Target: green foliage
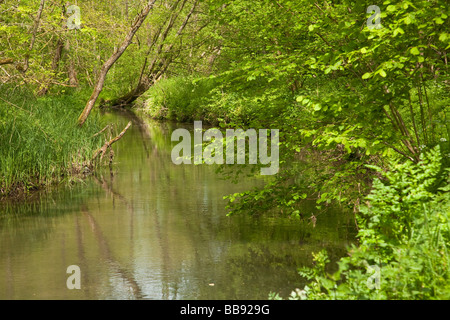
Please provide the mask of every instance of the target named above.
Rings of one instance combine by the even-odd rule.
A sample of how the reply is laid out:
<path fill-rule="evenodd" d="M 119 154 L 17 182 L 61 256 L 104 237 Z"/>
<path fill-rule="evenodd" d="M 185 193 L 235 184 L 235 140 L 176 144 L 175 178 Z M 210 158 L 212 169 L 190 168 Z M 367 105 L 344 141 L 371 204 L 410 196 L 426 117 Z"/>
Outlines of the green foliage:
<path fill-rule="evenodd" d="M 190 77 L 181 77 L 181 76 L 162 80 L 153 86 L 136 101 L 136 106 L 143 109 L 151 118 L 162 120 L 175 120 L 181 122 L 192 122 L 195 120 L 205 120 L 214 124 L 214 116 L 216 116 L 205 102 L 205 99 L 210 95 L 210 91 L 214 86 L 214 80 L 209 78 L 203 79 L 194 79 Z"/>
<path fill-rule="evenodd" d="M 225 44 L 218 67 L 217 81 L 222 84 L 210 104 L 228 112 L 229 117 L 244 109 L 248 119 L 225 119 L 228 125 L 275 128 L 280 129 L 282 167 L 274 182 L 261 189 L 231 196 L 231 212 L 253 212 L 259 209 L 277 208 L 280 212 L 296 213 L 301 200 L 298 194 L 316 198 L 319 206 L 336 200 L 358 211 L 362 198 L 370 189 L 375 172 L 364 165 L 375 164 L 384 168 L 387 160 L 397 155 L 418 163 L 421 152 L 440 144 L 447 164 L 450 136 L 449 109 L 450 97 L 448 70 L 445 56 L 450 44 L 445 27 L 448 22 L 448 4 L 441 0 L 416 3 L 405 1 L 385 1 L 381 7 L 381 29 L 367 29 L 367 4 L 349 1 L 321 4 L 310 1 L 260 1 L 237 1 L 223 6 L 215 1 L 212 5 L 216 17 L 226 31 L 220 33 Z M 309 165 L 298 160 L 309 160 Z"/>
<path fill-rule="evenodd" d="M 367 203 L 361 210 L 361 214 L 358 218 L 359 229 L 358 236 L 360 242 L 358 246 L 353 246 L 348 252 L 348 257 L 344 257 L 338 262 L 339 268 L 337 272 L 330 274 L 326 272 L 327 254 L 324 250 L 314 255 L 315 267 L 301 269 L 300 274 L 312 281 L 304 289 L 294 291 L 290 298 L 297 299 L 450 299 L 450 253 L 448 249 L 450 242 L 450 170 L 443 168 L 439 146 L 422 155 L 419 164 L 391 162 L 390 171 L 383 173 L 383 180 L 375 179 L 372 192 L 366 197 Z M 380 271 L 379 288 L 373 286 L 371 274 L 367 272 L 369 266 L 378 266 Z"/>
<path fill-rule="evenodd" d="M 82 130 L 76 126 L 75 119 L 80 110 L 78 106 L 84 101 L 85 95 L 79 96 L 79 91 L 59 97 L 35 99 L 30 91 L 24 89 L 8 90 L 2 88 L 0 104 L 0 196 L 22 193 L 56 181 L 60 181 L 71 177 L 73 173 L 82 172 L 84 167 L 88 164 L 94 150 L 102 144 L 101 137 L 91 137 L 100 130 L 100 122 L 98 116 L 94 116 L 89 120 L 89 124 Z"/>
<path fill-rule="evenodd" d="M 188 122 L 199 120 L 224 128 L 280 129 L 280 171 L 276 176 L 267 178 L 263 187 L 228 196 L 230 214 L 247 213 L 254 215 L 271 212 L 300 219 L 323 213 L 332 202 L 338 202 L 358 212 L 360 245 L 349 252 L 350 256 L 342 259 L 337 273 L 328 275 L 326 252 L 315 254 L 316 268 L 303 270 L 301 274 L 313 281 L 311 285 L 293 293 L 292 298 L 449 298 L 449 265 L 447 248 L 449 236 L 448 168 L 450 164 L 450 80 L 448 72 L 448 51 L 450 47 L 448 0 L 417 1 L 387 0 L 381 4 L 381 28 L 367 28 L 367 3 L 347 0 L 331 2 L 277 0 L 201 1 L 181 35 L 176 33 L 193 2 L 163 0 L 156 5 L 127 50 L 109 71 L 102 98 L 109 100 L 130 92 L 143 77 L 154 85 L 137 102 L 152 118 Z M 75 120 L 89 95 L 67 89 L 75 75 L 83 87 L 93 86 L 104 62 L 123 40 L 135 15 L 140 11 L 142 0 L 121 2 L 99 1 L 80 2 L 82 29 L 69 30 L 65 27 L 67 3 L 60 1 L 46 1 L 42 16 L 34 31 L 40 0 L 0 1 L 0 59 L 13 59 L 1 68 L 0 81 L 23 89 L 2 93 L 0 103 L 0 194 L 8 194 L 19 188 L 27 190 L 67 175 L 74 167 L 79 169 L 101 140 L 92 136 L 99 130 L 98 119 L 92 116 L 82 131 L 75 127 Z M 367 285 L 367 266 L 379 265 L 382 275 L 380 290 L 370 290 Z M 53 98 L 35 99 L 23 86 L 38 91 L 49 86 Z M 237 180 L 240 174 L 258 173 L 240 169 L 228 171 L 223 166 L 221 171 Z M 307 200 L 316 200 L 315 207 L 304 212 Z"/>

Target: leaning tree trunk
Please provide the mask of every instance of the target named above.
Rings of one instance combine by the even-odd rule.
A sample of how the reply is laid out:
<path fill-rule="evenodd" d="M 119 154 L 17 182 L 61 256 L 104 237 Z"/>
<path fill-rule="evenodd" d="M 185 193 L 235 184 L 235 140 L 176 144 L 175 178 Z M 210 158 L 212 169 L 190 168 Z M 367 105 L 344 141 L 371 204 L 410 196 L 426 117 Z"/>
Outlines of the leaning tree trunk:
<path fill-rule="evenodd" d="M 119 108 L 128 106 L 132 103 L 148 90 L 158 79 L 154 79 L 146 76 L 141 79 L 136 87 L 132 90 L 126 94 L 118 98 L 111 100 L 104 101 L 101 107 L 108 107 Z"/>
<path fill-rule="evenodd" d="M 166 38 L 173 26 L 176 19 L 188 0 L 184 0 L 178 12 L 171 16 L 167 27 L 161 35 L 161 42 L 156 50 L 155 56 L 148 67 L 146 74 L 143 73 L 146 68 L 147 58 L 145 61 L 138 83 L 134 89 L 122 96 L 113 100 L 104 102 L 104 106 L 113 107 L 123 107 L 129 105 L 133 102 L 149 89 L 156 82 L 162 77 L 173 60 L 173 55 L 174 41 L 164 50 L 164 54 L 169 56 L 165 58 L 160 56 L 162 55 Z M 175 38 L 179 38 L 187 25 L 198 4 L 198 0 L 195 0 L 190 10 L 175 35 Z M 155 38 L 153 43 L 151 44 L 150 49 L 152 48 L 157 38 Z M 147 56 L 150 52 L 149 49 Z"/>
<path fill-rule="evenodd" d="M 113 65 L 121 56 L 125 51 L 131 42 L 135 34 L 143 23 L 153 6 L 156 0 L 149 0 L 147 4 L 140 14 L 136 17 L 129 32 L 126 37 L 122 44 L 117 48 L 113 54 L 103 65 L 101 69 L 100 74 L 93 92 L 84 109 L 78 120 L 79 126 L 82 126 L 87 119 L 96 101 L 102 90 L 107 74 L 109 70 Z"/>

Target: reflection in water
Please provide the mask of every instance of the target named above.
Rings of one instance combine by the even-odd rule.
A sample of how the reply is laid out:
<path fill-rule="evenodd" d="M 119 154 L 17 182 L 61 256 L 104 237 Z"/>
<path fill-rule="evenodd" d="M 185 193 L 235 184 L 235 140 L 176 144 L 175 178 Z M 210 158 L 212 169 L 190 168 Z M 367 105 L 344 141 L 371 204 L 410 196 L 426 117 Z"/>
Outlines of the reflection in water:
<path fill-rule="evenodd" d="M 355 238 L 352 215 L 332 209 L 318 217 L 316 226 L 292 220 L 267 217 L 226 216 L 224 195 L 245 190 L 262 183 L 262 177 L 246 180 L 236 185 L 222 179 L 208 166 L 175 166 L 171 161 L 171 132 L 178 127 L 169 123 L 142 122 L 131 114 L 116 116 L 108 113 L 105 117 L 108 122 L 120 122 L 117 127 L 122 127 L 131 119 L 133 125 L 124 137 L 114 145 L 115 156 L 114 165 L 78 184 L 51 192 L 26 203 L 0 206 L 0 299 L 266 299 L 270 291 L 279 292 L 286 296 L 294 288 L 304 285 L 296 270 L 300 266 L 311 265 L 311 253 L 326 247 L 332 259 L 336 259 L 345 253 L 345 247 Z M 69 265 L 78 265 L 81 270 L 81 290 L 69 290 L 66 286 L 67 275 L 66 270 Z M 304 212 L 313 213 L 315 209 L 313 203 L 305 203 Z"/>
<path fill-rule="evenodd" d="M 89 212 L 87 209 L 83 208 L 83 214 L 87 219 L 92 231 L 94 234 L 98 243 L 101 254 L 102 259 L 108 262 L 109 267 L 112 273 L 116 275 L 117 278 L 124 280 L 128 286 L 133 297 L 140 298 L 142 297 L 142 291 L 135 279 L 130 275 L 128 271 L 123 269 L 120 264 L 114 259 L 112 254 L 108 243 L 106 239 L 103 235 L 100 227 L 93 216 Z"/>

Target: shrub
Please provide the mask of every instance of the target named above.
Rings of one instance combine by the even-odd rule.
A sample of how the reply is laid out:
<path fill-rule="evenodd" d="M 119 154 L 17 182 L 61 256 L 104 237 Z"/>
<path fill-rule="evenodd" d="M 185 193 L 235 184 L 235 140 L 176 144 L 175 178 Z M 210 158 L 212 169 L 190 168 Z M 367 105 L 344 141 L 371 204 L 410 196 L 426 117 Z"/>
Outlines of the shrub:
<path fill-rule="evenodd" d="M 203 101 L 208 95 L 214 84 L 212 79 L 207 78 L 195 80 L 189 77 L 176 77 L 174 78 L 164 79 L 157 83 L 142 96 L 137 100 L 136 104 L 140 107 L 150 116 L 155 119 L 162 120 L 164 119 L 182 122 L 192 122 L 195 120 L 202 120 L 207 112 Z"/>
<path fill-rule="evenodd" d="M 375 179 L 372 192 L 367 196 L 367 203 L 361 210 L 361 214 L 358 218 L 359 228 L 358 236 L 360 243 L 349 250 L 347 256 L 338 261 L 339 269 L 333 274 L 328 274 L 325 267 L 328 262 L 327 253 L 322 251 L 314 255 L 315 268 L 302 268 L 299 273 L 312 282 L 302 290 L 293 291 L 289 299 L 450 299 L 450 255 L 448 249 L 450 242 L 450 192 L 449 178 L 450 169 L 444 168 L 439 145 L 433 149 L 422 155 L 420 163 L 392 163 L 390 171 L 383 173 L 383 180 Z M 379 286 L 374 287 L 373 276 L 366 271 L 379 268 Z M 272 294 L 272 298 L 279 298 L 277 294 Z"/>

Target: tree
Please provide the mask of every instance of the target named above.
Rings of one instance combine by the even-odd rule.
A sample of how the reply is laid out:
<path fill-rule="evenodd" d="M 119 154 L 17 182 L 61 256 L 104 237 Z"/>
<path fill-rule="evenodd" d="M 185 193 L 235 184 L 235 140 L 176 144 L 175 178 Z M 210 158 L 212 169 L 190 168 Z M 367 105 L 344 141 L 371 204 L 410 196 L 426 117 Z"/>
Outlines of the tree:
<path fill-rule="evenodd" d="M 145 58 L 137 85 L 130 91 L 124 95 L 106 103 L 110 106 L 117 106 L 121 107 L 129 105 L 133 102 L 145 92 L 157 81 L 163 76 L 168 69 L 170 65 L 174 60 L 177 53 L 176 52 L 182 50 L 174 43 L 181 37 L 184 30 L 188 24 L 198 4 L 198 0 L 194 1 L 189 11 L 173 37 L 170 43 L 166 43 L 171 31 L 174 27 L 176 21 L 188 0 L 177 0 L 170 8 L 170 12 L 168 16 L 159 26 L 155 35 L 152 39 L 148 49 L 145 55 Z M 153 57 L 149 65 L 148 63 L 148 57 L 152 53 Z"/>
<path fill-rule="evenodd" d="M 103 88 L 106 77 L 109 70 L 125 51 L 130 44 L 135 34 L 138 30 L 150 12 L 156 0 L 150 0 L 140 13 L 136 17 L 132 25 L 130 30 L 121 45 L 116 49 L 112 55 L 103 65 L 98 79 L 93 92 L 84 109 L 78 120 L 79 126 L 82 126 L 86 120 Z"/>

